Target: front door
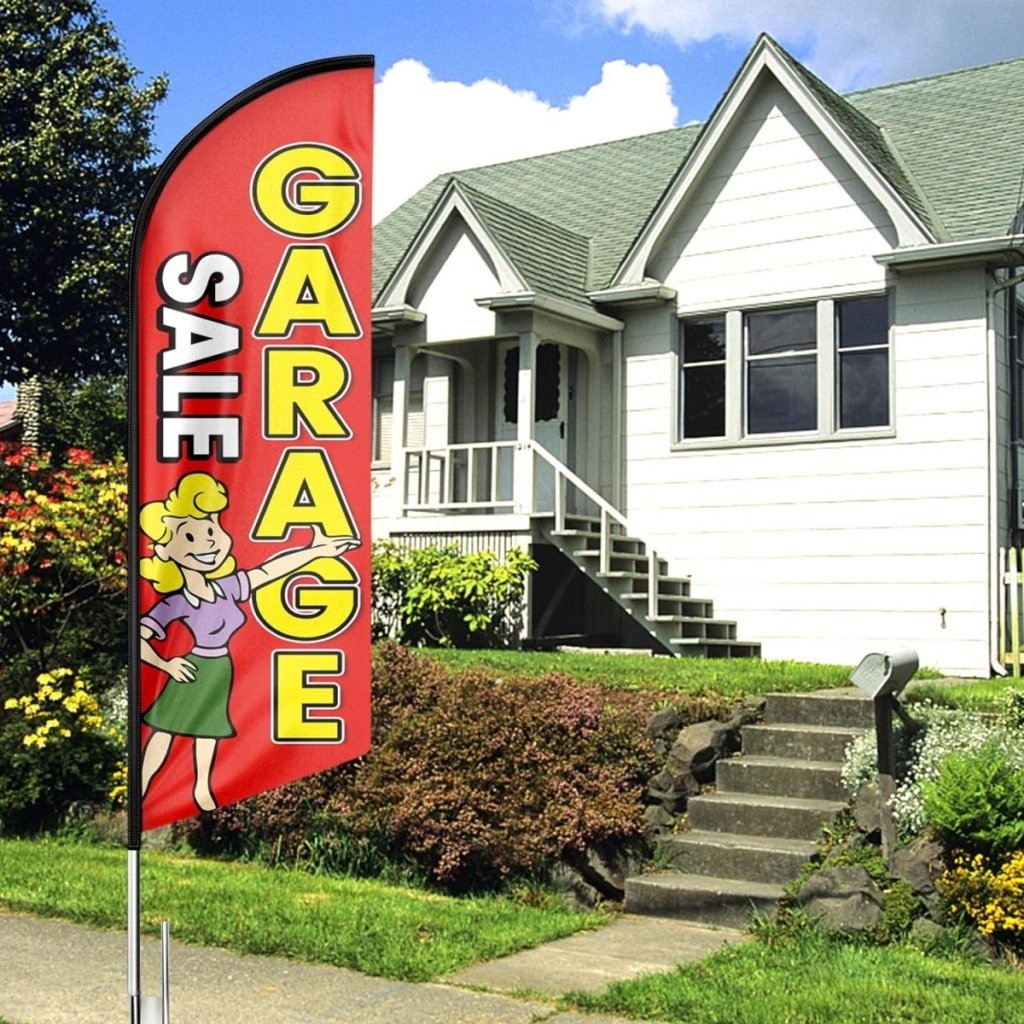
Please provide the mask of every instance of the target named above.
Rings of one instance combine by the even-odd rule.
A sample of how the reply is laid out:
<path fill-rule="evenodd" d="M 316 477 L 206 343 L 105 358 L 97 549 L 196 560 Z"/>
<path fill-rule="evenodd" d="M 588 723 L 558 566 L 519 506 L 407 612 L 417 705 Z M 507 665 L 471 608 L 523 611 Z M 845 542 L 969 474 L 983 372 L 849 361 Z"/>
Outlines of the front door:
<path fill-rule="evenodd" d="M 570 414 L 569 362 L 567 347 L 554 343 L 538 344 L 535 356 L 534 388 L 535 392 L 533 438 L 562 464 L 567 464 L 569 450 Z M 497 440 L 508 441 L 517 439 L 518 412 L 519 346 L 517 341 L 499 342 L 496 421 Z M 538 461 L 535 470 L 535 507 L 537 511 L 551 511 L 554 507 L 554 471 L 546 462 Z M 500 459 L 499 464 L 499 489 L 502 494 L 511 492 L 512 459 Z"/>

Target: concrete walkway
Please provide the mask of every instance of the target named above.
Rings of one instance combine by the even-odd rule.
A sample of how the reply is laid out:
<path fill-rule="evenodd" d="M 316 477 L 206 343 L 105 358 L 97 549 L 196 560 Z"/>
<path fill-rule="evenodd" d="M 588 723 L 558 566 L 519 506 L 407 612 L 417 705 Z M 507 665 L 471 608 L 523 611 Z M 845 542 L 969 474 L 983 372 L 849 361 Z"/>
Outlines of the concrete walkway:
<path fill-rule="evenodd" d="M 365 976 L 349 970 L 300 963 L 276 957 L 242 956 L 222 950 L 171 944 L 171 1019 L 174 1024 L 451 1024 L 627 1024 L 619 1018 L 557 1011 L 551 999 L 570 990 L 598 991 L 611 982 L 647 972 L 669 970 L 681 962 L 702 958 L 725 944 L 742 940 L 742 933 L 724 929 L 716 930 L 664 919 L 625 916 L 604 927 L 491 962 L 470 966 L 438 984 L 408 984 Z M 14 1024 L 107 1024 L 127 1020 L 125 935 L 0 910 L 0 1019 Z M 143 994 L 158 994 L 159 944 L 154 940 L 143 940 Z"/>

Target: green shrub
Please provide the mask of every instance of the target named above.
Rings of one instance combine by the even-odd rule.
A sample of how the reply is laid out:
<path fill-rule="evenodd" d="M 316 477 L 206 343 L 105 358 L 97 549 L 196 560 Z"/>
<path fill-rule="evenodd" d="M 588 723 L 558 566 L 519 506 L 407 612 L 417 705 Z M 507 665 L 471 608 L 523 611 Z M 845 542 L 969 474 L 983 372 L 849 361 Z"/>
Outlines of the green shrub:
<path fill-rule="evenodd" d="M 68 449 L 60 466 L 47 455 L 21 446 L 0 444 L 0 741 L 0 762 L 4 767 L 0 799 L 0 828 L 18 830 L 54 824 L 77 802 L 105 802 L 114 782 L 120 745 L 105 732 L 107 725 L 122 725 L 114 697 L 124 691 L 127 642 L 126 562 L 127 476 L 123 457 L 106 464 L 82 449 Z M 91 723 L 100 715 L 105 720 L 102 730 Z"/>
<path fill-rule="evenodd" d="M 373 545 L 373 609 L 372 626 L 374 639 L 392 638 L 408 645 L 493 648 L 514 645 L 521 630 L 526 578 L 537 565 L 523 550 L 512 548 L 501 562 L 493 552 L 462 553 L 456 545 L 411 549 L 386 540 Z"/>
<path fill-rule="evenodd" d="M 105 721 L 98 702 L 86 681 L 64 668 L 39 675 L 34 691 L 19 697 L 8 697 L 0 707 L 0 761 L 3 765 L 3 785 L 0 789 L 0 830 L 12 832 L 33 831 L 57 825 L 72 806 L 78 803 L 105 804 L 112 800 L 122 738 Z"/>
<path fill-rule="evenodd" d="M 991 742 L 970 753 L 951 753 L 942 760 L 937 777 L 922 784 L 922 795 L 927 821 L 949 845 L 966 851 L 1000 856 L 1024 846 L 1024 773 L 998 744 Z"/>
<path fill-rule="evenodd" d="M 951 709 L 925 702 L 914 704 L 909 710 L 913 718 L 913 727 L 908 729 L 901 724 L 896 728 L 896 787 L 892 804 L 894 818 L 900 835 L 906 837 L 919 834 L 930 824 L 922 794 L 924 785 L 938 777 L 942 763 L 951 753 L 968 754 L 989 746 L 999 751 L 1017 771 L 1024 769 L 1024 731 L 1016 724 L 1012 715 L 983 714 L 962 709 Z M 855 794 L 862 783 L 875 781 L 877 777 L 877 747 L 874 730 L 869 730 L 851 744 L 847 751 L 842 777 L 848 792 Z"/>
<path fill-rule="evenodd" d="M 453 675 L 437 662 L 388 643 L 376 651 L 374 669 L 374 738 L 370 753 L 360 761 L 208 815 L 181 828 L 191 843 L 222 850 L 260 847 L 297 862 L 312 853 L 311 843 L 334 843 L 338 851 L 353 854 L 350 870 L 359 871 L 358 858 L 376 871 L 382 855 L 454 891 L 491 888 L 513 878 L 543 873 L 555 860 L 580 856 L 591 843 L 640 837 L 644 782 L 655 770 L 655 757 L 644 728 L 654 699 L 640 694 L 612 693 L 556 675 L 538 679 L 496 679 L 474 671 Z"/>

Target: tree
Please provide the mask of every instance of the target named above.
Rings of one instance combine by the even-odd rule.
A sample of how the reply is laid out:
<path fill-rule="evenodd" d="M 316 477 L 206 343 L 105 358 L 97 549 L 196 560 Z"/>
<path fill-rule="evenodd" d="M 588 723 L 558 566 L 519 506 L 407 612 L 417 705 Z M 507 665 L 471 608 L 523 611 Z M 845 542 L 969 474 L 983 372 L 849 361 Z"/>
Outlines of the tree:
<path fill-rule="evenodd" d="M 128 274 L 133 219 L 154 173 L 151 137 L 154 109 L 167 92 L 163 76 L 137 88 L 137 70 L 125 59 L 112 25 L 101 16 L 92 0 L 0 0 L 0 319 L 0 379 L 16 383 L 35 375 L 69 379 L 123 371 L 126 360 Z"/>

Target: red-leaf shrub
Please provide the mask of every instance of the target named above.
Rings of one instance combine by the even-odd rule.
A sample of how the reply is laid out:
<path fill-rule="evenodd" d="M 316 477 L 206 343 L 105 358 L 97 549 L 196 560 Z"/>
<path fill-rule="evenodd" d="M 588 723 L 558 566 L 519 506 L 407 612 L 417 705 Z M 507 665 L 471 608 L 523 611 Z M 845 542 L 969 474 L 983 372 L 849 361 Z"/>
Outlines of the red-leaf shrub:
<path fill-rule="evenodd" d="M 332 843 L 370 864 L 375 852 L 414 863 L 423 874 L 453 890 L 487 888 L 513 876 L 540 873 L 555 860 L 583 852 L 591 844 L 640 836 L 644 782 L 658 767 L 644 726 L 657 698 L 650 695 L 608 691 L 557 674 L 541 679 L 497 679 L 480 672 L 453 674 L 438 663 L 393 644 L 383 644 L 374 659 L 374 747 L 363 760 L 218 811 L 182 828 L 194 845 L 239 850 L 259 844 L 290 860 Z"/>

